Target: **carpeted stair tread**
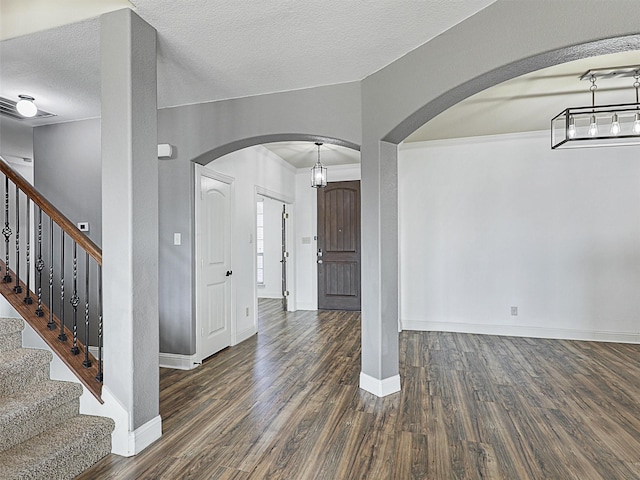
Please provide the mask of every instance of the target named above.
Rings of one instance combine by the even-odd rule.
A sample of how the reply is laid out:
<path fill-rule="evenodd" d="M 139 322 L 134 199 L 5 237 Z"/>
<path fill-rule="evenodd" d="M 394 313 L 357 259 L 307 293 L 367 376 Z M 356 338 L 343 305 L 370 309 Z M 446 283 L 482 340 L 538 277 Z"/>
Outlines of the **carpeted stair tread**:
<path fill-rule="evenodd" d="M 24 327 L 24 323 L 21 319 L 7 318 L 0 318 L 0 352 L 14 350 L 20 348 L 22 343 L 22 331 Z"/>
<path fill-rule="evenodd" d="M 82 387 L 78 383 L 47 380 L 8 396 L 0 397 L 0 452 L 43 432 L 47 429 L 77 415 L 79 410 L 79 398 L 82 393 Z"/>
<path fill-rule="evenodd" d="M 10 318 L 0 317 L 0 336 L 3 335 L 15 332 L 21 332 L 24 328 L 24 322 L 22 319 L 14 318 Z"/>
<path fill-rule="evenodd" d="M 110 453 L 111 441 L 110 436 L 115 424 L 110 418 L 80 415 L 69 420 L 34 437 L 29 440 L 0 453 L 0 478 L 4 480 L 55 480 L 70 479 L 77 475 L 103 457 Z"/>
<path fill-rule="evenodd" d="M 51 352 L 44 350 L 20 348 L 22 349 L 0 352 L 0 396 L 10 395 L 22 389 L 34 384 L 47 380 L 49 377 L 49 368 L 52 357 Z"/>

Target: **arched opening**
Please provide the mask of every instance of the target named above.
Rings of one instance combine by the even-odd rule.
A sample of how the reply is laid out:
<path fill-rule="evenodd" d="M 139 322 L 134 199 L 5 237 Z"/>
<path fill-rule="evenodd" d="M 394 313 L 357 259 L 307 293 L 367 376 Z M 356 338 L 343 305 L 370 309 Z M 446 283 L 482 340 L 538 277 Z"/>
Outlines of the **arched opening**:
<path fill-rule="evenodd" d="M 260 306 L 273 309 L 274 299 L 280 299 L 288 311 L 317 310 L 318 304 L 316 248 L 316 190 L 309 185 L 309 171 L 316 159 L 316 147 L 313 142 L 322 141 L 330 182 L 345 179 L 348 174 L 360 179 L 359 170 L 359 163 L 358 146 L 345 141 L 314 135 L 275 135 L 240 140 L 215 149 L 199 156 L 194 160 L 195 218 L 195 301 L 197 362 L 208 357 L 223 347 L 238 344 L 259 331 Z M 221 230 L 226 228 L 230 250 L 215 262 L 206 256 L 217 252 L 216 241 Z M 221 343 L 214 339 L 213 331 L 226 338 Z M 208 274 L 207 265 L 221 264 L 218 274 L 213 266 Z M 214 311 L 208 311 L 210 305 L 225 305 Z M 216 315 L 226 317 L 215 320 Z M 208 278 L 217 275 L 215 281 Z"/>

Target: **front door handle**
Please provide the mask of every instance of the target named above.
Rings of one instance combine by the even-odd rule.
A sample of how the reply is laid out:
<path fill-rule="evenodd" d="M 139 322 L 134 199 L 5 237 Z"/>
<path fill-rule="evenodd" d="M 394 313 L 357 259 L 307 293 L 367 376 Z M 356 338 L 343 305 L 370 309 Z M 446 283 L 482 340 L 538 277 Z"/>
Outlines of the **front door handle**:
<path fill-rule="evenodd" d="M 228 270 L 230 271 L 227 271 L 225 276 L 227 276 L 227 277 L 232 275 L 232 271 Z"/>

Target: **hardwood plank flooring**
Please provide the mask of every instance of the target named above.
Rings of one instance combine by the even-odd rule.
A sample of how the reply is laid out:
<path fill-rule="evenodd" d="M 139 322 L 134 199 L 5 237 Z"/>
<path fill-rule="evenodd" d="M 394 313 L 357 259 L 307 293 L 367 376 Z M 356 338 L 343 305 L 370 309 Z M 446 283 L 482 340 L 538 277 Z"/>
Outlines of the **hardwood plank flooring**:
<path fill-rule="evenodd" d="M 625 480 L 640 479 L 640 345 L 551 340 L 430 332 L 403 332 L 400 339 L 402 392 L 381 399 L 359 389 L 360 355 L 360 315 L 356 312 L 280 312 L 278 301 L 260 300 L 259 335 L 210 357 L 201 367 L 191 371 L 161 369 L 160 413 L 163 419 L 163 438 L 134 458 L 108 456 L 77 479 L 393 479 L 490 479 Z"/>

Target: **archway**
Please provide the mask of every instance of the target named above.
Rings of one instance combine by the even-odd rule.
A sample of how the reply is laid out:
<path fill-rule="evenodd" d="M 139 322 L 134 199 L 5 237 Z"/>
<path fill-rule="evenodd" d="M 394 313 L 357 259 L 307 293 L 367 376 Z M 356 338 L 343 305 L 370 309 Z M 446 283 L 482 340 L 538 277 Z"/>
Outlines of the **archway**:
<path fill-rule="evenodd" d="M 210 251 L 207 238 L 215 240 L 215 236 L 208 227 L 201 187 L 212 178 L 228 185 L 225 189 L 229 198 L 231 223 L 230 234 L 232 249 L 228 266 L 224 268 L 216 283 L 221 291 L 233 290 L 232 300 L 212 302 L 230 306 L 221 309 L 228 313 L 229 328 L 223 327 L 225 322 L 216 323 L 217 329 L 228 333 L 226 346 L 238 344 L 258 332 L 259 304 L 257 300 L 260 292 L 272 298 L 279 297 L 281 285 L 275 285 L 273 275 L 265 275 L 259 283 L 257 279 L 258 263 L 269 258 L 265 253 L 264 246 L 281 248 L 281 226 L 277 226 L 279 238 L 275 239 L 260 235 L 256 228 L 257 206 L 264 206 L 258 199 L 280 202 L 280 211 L 261 217 L 279 223 L 283 204 L 287 204 L 287 257 L 285 278 L 289 280 L 286 290 L 291 310 L 315 310 L 317 290 L 310 295 L 317 274 L 316 251 L 316 230 L 313 224 L 315 209 L 316 191 L 308 185 L 308 168 L 296 168 L 282 161 L 289 157 L 283 154 L 282 158 L 266 147 L 265 140 L 307 142 L 316 150 L 310 140 L 321 140 L 326 144 L 336 144 L 357 150 L 358 146 L 345 141 L 314 135 L 285 135 L 244 139 L 203 154 L 199 157 L 206 165 L 195 164 L 195 270 L 195 284 L 196 346 L 198 361 L 211 355 L 215 349 L 208 350 L 201 348 L 203 332 L 212 332 L 207 323 L 214 316 L 206 314 L 208 293 L 213 287 L 209 286 L 204 266 L 210 263 L 202 256 Z M 267 232 L 266 224 L 261 224 L 261 233 Z M 295 242 L 295 238 L 308 240 Z M 231 272 L 225 279 L 224 272 Z M 257 252 L 259 244 L 264 248 Z M 215 225 L 225 225 L 216 221 Z"/>
<path fill-rule="evenodd" d="M 380 396 L 400 390 L 400 379 L 398 373 L 398 325 L 399 303 L 398 258 L 397 145 L 424 123 L 458 102 L 484 89 L 520 75 L 543 68 L 581 58 L 623 51 L 640 49 L 640 35 L 634 34 L 590 41 L 536 52 L 540 45 L 519 46 L 515 51 L 499 51 L 485 67 L 476 64 L 474 68 L 453 60 L 454 65 L 440 79 L 437 71 L 428 71 L 429 60 L 435 58 L 445 61 L 448 53 L 455 59 L 455 45 L 450 44 L 452 36 L 438 37 L 380 72 L 363 81 L 363 97 L 371 101 L 363 104 L 363 202 L 371 207 L 363 216 L 363 253 L 370 258 L 364 263 L 363 275 L 372 281 L 363 291 L 363 328 L 362 351 L 363 366 L 360 382 L 362 388 Z M 496 40 L 484 32 L 479 36 L 476 30 L 463 23 L 453 29 L 463 43 L 467 41 L 475 43 L 474 51 L 483 48 L 490 52 Z M 425 83 L 434 80 L 431 89 L 414 82 L 416 70 L 425 75 Z M 535 35 L 532 25 L 521 25 L 523 30 L 514 35 Z M 500 8 L 529 10 L 529 7 L 502 4 Z M 493 23 L 496 19 L 486 18 L 487 23 Z"/>

